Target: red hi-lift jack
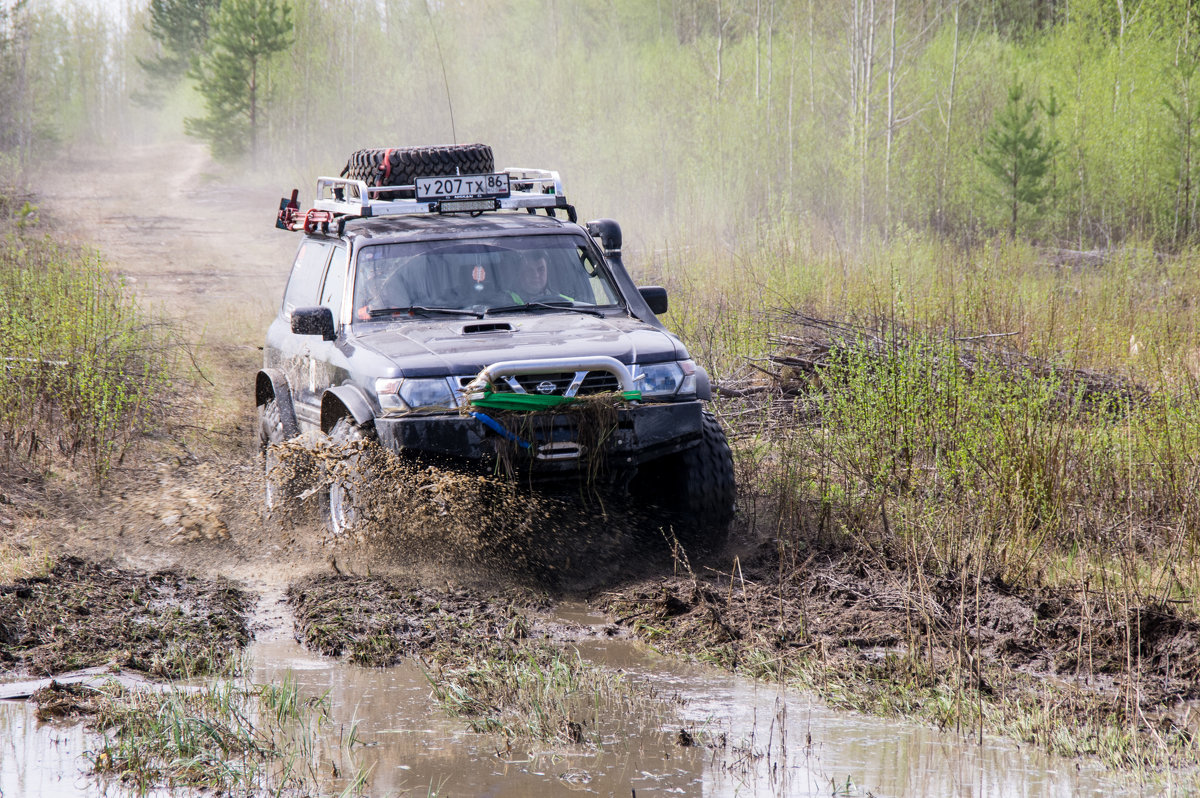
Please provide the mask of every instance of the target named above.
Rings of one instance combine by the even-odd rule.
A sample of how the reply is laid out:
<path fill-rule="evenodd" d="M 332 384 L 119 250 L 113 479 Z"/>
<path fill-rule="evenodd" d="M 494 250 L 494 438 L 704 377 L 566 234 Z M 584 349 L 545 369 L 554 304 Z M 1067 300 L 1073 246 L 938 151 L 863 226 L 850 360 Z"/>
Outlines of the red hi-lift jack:
<path fill-rule="evenodd" d="M 328 211 L 311 209 L 301 214 L 298 199 L 298 189 L 293 189 L 290 198 L 281 198 L 275 226 L 280 229 L 310 233 L 314 232 L 322 225 L 328 225 L 333 219 L 333 214 Z"/>

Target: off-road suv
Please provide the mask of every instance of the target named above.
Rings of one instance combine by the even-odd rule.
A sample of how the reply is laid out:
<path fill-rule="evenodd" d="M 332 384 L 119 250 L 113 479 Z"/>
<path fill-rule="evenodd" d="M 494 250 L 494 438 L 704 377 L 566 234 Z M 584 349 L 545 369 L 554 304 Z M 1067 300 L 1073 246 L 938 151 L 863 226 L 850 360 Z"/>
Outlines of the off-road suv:
<path fill-rule="evenodd" d="M 656 318 L 669 306 L 663 287 L 635 287 L 621 260 L 621 228 L 611 219 L 578 224 L 556 172 L 526 169 L 493 170 L 490 147 L 466 146 L 359 151 L 339 177 L 318 177 L 314 209 L 301 213 L 296 194 L 281 203 L 277 227 L 304 233 L 277 316 L 267 332 L 264 361 L 255 387 L 263 448 L 314 430 L 340 443 L 368 437 L 403 456 L 469 468 L 505 469 L 533 482 L 597 474 L 635 497 L 674 516 L 676 535 L 687 544 L 709 547 L 721 541 L 733 514 L 735 491 L 730 450 L 720 426 L 703 404 L 711 397 L 708 376 L 690 358 L 683 344 Z M 354 520 L 354 486 L 335 479 L 324 497 L 330 532 L 341 535 Z M 595 407 L 607 408 L 607 429 L 595 430 Z M 268 497 L 278 495 L 267 456 Z"/>

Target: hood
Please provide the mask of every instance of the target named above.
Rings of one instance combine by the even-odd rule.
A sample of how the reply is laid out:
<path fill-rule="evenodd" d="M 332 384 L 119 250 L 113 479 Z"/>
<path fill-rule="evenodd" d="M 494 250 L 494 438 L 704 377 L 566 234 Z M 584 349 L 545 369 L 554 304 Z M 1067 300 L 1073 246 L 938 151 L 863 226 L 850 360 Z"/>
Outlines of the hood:
<path fill-rule="evenodd" d="M 613 357 L 626 365 L 668 361 L 686 357 L 686 352 L 674 336 L 629 316 L 598 317 L 576 312 L 548 312 L 492 316 L 482 319 L 419 319 L 387 323 L 355 337 L 354 344 L 371 350 L 398 365 L 404 377 L 471 375 L 494 363 L 509 360 L 582 357 L 602 355 Z"/>

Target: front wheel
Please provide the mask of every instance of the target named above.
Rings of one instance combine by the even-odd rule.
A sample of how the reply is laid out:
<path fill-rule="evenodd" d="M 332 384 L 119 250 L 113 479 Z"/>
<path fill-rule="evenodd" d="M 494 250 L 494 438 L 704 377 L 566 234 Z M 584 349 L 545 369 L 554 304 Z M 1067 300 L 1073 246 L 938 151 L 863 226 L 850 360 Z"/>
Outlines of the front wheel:
<path fill-rule="evenodd" d="M 736 490 L 732 453 L 721 425 L 709 411 L 703 412 L 700 442 L 691 448 L 646 467 L 648 473 L 639 475 L 640 490 L 654 502 L 670 511 L 675 520 L 674 529 L 675 537 L 686 551 L 698 554 L 712 553 L 720 549 L 725 543 L 735 510 Z"/>
<path fill-rule="evenodd" d="M 293 495 L 292 484 L 293 480 L 287 478 L 285 465 L 281 461 L 278 445 L 286 441 L 279 407 L 276 398 L 271 398 L 259 407 L 259 441 L 264 463 L 264 504 L 267 511 L 274 511 Z"/>
<path fill-rule="evenodd" d="M 330 431 L 329 438 L 333 451 L 333 458 L 328 476 L 329 482 L 323 509 L 325 526 L 332 538 L 339 539 L 350 535 L 363 519 L 362 491 L 367 479 L 367 453 L 363 450 L 364 443 L 372 438 L 371 430 L 355 423 L 352 417 L 344 416 L 338 420 Z"/>

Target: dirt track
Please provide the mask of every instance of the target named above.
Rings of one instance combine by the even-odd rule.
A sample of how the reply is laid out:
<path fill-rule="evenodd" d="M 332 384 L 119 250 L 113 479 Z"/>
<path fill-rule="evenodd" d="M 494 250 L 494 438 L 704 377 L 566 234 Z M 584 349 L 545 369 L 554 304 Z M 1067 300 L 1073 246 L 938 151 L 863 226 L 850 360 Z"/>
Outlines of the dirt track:
<path fill-rule="evenodd" d="M 80 245 L 98 248 L 109 268 L 126 280 L 141 304 L 168 316 L 182 343 L 185 381 L 178 386 L 177 401 L 163 419 L 162 433 L 133 451 L 115 472 L 113 482 L 100 499 L 65 480 L 49 482 L 37 512 L 18 513 L 17 541 L 39 540 L 55 551 L 96 559 L 111 558 L 120 566 L 148 570 L 180 568 L 203 576 L 236 578 L 254 591 L 276 594 L 306 576 L 318 573 L 361 575 L 398 570 L 412 576 L 410 543 L 429 550 L 417 570 L 423 579 L 491 582 L 499 562 L 505 579 L 514 574 L 503 563 L 516 564 L 517 575 L 562 586 L 564 575 L 583 574 L 590 586 L 628 574 L 628 563 L 611 562 L 600 572 L 592 565 L 610 551 L 609 530 L 616 525 L 644 533 L 669 570 L 668 550 L 657 527 L 635 517 L 603 518 L 588 508 L 563 521 L 569 503 L 524 504 L 436 474 L 433 493 L 449 493 L 456 508 L 471 499 L 476 506 L 441 514 L 457 527 L 445 534 L 423 529 L 401 548 L 388 541 L 327 546 L 313 506 L 280 518 L 264 518 L 252 385 L 261 361 L 261 342 L 282 293 L 298 237 L 273 228 L 278 199 L 291 187 L 281 182 L 260 189 L 232 183 L 198 143 L 178 143 L 80 156 L 78 162 L 34 180 L 38 202 L 54 229 L 71 233 Z M 544 545 L 525 551 L 518 544 L 533 524 Z M 491 523 L 472 529 L 472 513 L 486 509 Z"/>
<path fill-rule="evenodd" d="M 49 525 L 22 523 L 17 538 L 36 536 L 53 549 L 95 558 L 112 557 L 118 565 L 146 569 L 179 567 L 208 576 L 222 575 L 260 585 L 281 586 L 317 565 L 327 569 L 322 553 L 306 543 L 308 536 L 263 523 L 259 510 L 259 478 L 254 449 L 252 377 L 261 357 L 258 346 L 284 284 L 296 240 L 272 228 L 278 188 L 259 190 L 223 183 L 202 145 L 190 141 L 81 155 L 65 169 L 46 172 L 33 182 L 39 205 L 58 231 L 68 231 L 81 245 L 97 247 L 109 268 L 124 278 L 143 306 L 171 318 L 184 349 L 183 361 L 195 360 L 190 382 L 180 384 L 176 412 L 163 419 L 163 434 L 127 456 L 104 498 L 51 482 L 46 502 L 63 510 Z"/>

